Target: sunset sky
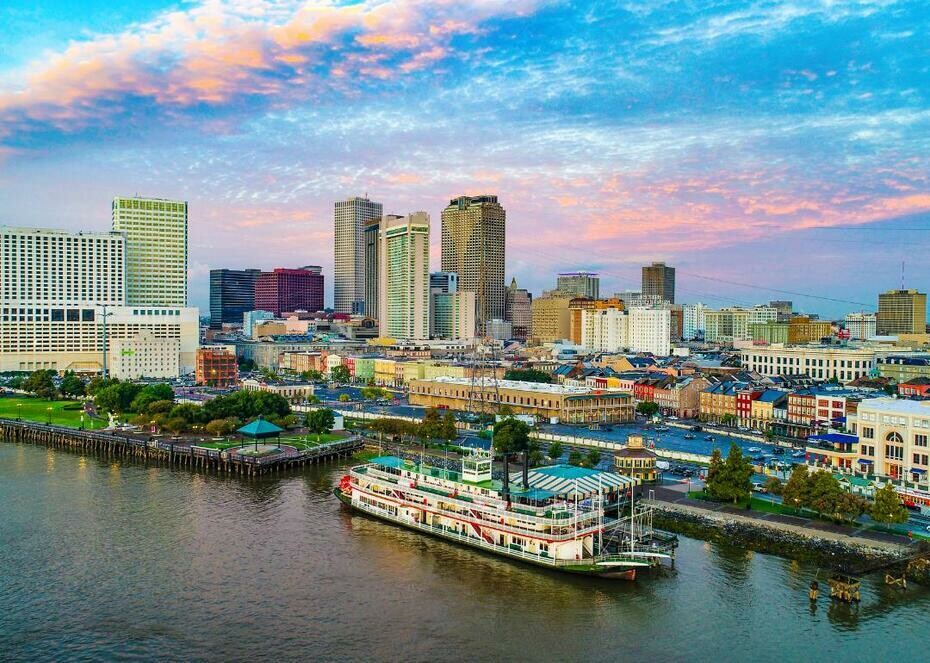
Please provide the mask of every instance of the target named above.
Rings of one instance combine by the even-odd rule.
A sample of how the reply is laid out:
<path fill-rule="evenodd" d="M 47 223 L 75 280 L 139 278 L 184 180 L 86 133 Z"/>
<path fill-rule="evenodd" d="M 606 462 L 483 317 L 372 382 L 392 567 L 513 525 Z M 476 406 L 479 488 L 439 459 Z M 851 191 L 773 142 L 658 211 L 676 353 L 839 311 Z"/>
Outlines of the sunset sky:
<path fill-rule="evenodd" d="M 331 303 L 333 201 L 366 193 L 390 212 L 429 211 L 433 220 L 434 268 L 438 269 L 439 212 L 451 196 L 494 192 L 508 212 L 507 273 L 535 292 L 552 287 L 556 271 L 587 268 L 602 273 L 602 294 L 639 286 L 639 265 L 661 259 L 678 267 L 678 300 L 721 306 L 793 298 L 798 310 L 834 316 L 849 310 L 874 309 L 877 291 L 900 286 L 903 260 L 907 287 L 930 288 L 930 17 L 926 2 L 796 0 L 792 2 L 555 2 L 511 0 L 308 2 L 289 0 L 172 1 L 3 0 L 0 9 L 0 224 L 101 230 L 109 228 L 110 200 L 119 193 L 189 200 L 192 304 L 206 307 L 209 268 L 323 265 Z"/>

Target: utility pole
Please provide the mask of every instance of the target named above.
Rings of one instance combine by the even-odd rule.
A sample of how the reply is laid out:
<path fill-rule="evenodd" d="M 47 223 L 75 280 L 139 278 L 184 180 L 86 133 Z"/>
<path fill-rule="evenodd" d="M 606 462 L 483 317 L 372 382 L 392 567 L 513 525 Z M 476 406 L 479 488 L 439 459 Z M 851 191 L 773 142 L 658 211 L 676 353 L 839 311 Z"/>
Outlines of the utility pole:
<path fill-rule="evenodd" d="M 108 377 L 108 373 L 107 356 L 108 352 L 107 341 L 107 319 L 112 313 L 107 313 L 107 307 L 104 303 L 101 308 L 102 308 L 101 319 L 102 317 L 102 378 L 105 379 Z"/>

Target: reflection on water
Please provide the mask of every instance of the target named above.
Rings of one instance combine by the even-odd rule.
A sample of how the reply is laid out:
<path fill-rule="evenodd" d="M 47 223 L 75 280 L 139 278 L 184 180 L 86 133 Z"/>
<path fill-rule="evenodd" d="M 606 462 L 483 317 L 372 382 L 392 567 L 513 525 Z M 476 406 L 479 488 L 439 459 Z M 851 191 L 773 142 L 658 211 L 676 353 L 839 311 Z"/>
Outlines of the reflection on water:
<path fill-rule="evenodd" d="M 682 539 L 676 572 L 643 577 L 634 583 L 573 576 L 525 566 L 354 514 L 341 506 L 329 492 L 345 469 L 333 463 L 300 474 L 250 481 L 76 455 L 21 445 L 0 444 L 0 560 L 0 658 L 57 659 L 82 656 L 104 660 L 117 656 L 166 659 L 389 660 L 575 660 L 580 658 L 702 660 L 878 660 L 891 642 L 902 652 L 921 651 L 930 595 L 919 588 L 902 595 L 873 577 L 864 581 L 862 606 L 837 605 L 824 597 L 812 608 L 806 589 L 817 568 L 724 545 Z"/>

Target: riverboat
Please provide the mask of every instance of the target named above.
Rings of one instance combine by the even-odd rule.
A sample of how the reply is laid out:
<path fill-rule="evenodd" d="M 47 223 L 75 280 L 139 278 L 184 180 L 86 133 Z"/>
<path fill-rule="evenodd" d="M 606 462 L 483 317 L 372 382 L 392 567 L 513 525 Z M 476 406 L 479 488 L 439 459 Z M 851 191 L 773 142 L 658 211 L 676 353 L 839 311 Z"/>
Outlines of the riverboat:
<path fill-rule="evenodd" d="M 652 508 L 634 504 L 632 493 L 639 480 L 619 474 L 566 465 L 548 466 L 511 474 L 506 487 L 501 480 L 492 479 L 493 455 L 488 450 L 470 449 L 462 459 L 460 472 L 394 456 L 381 456 L 351 468 L 333 491 L 341 502 L 355 510 L 389 522 L 498 555 L 555 570 L 601 577 L 634 580 L 638 571 L 673 563 L 677 537 L 652 528 Z"/>

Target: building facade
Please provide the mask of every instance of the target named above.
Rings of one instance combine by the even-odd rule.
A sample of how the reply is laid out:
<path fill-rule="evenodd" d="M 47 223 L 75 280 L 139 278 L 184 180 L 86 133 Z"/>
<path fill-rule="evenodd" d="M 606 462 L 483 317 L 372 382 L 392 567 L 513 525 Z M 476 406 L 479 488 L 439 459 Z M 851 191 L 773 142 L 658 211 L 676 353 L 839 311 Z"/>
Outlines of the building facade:
<path fill-rule="evenodd" d="M 740 350 L 743 366 L 746 370 L 755 371 L 765 376 L 774 376 L 806 374 L 817 380 L 829 381 L 834 379 L 845 384 L 867 375 L 876 367 L 877 359 L 875 350 L 824 346 L 792 346 L 787 347 L 756 347 Z"/>
<path fill-rule="evenodd" d="M 654 262 L 650 265 L 642 267 L 642 280 L 641 293 L 643 297 L 654 297 L 668 303 L 675 303 L 675 268 L 667 266 L 664 262 Z"/>
<path fill-rule="evenodd" d="M 308 266 L 294 269 L 277 268 L 270 272 L 263 272 L 256 278 L 255 309 L 269 311 L 279 318 L 285 312 L 304 311 L 315 312 L 323 309 L 324 279 L 320 266 Z"/>
<path fill-rule="evenodd" d="M 235 346 L 218 345 L 200 347 L 197 351 L 195 364 L 195 380 L 197 384 L 218 388 L 227 388 L 235 386 L 238 381 L 238 366 Z"/>
<path fill-rule="evenodd" d="M 262 270 L 252 269 L 241 270 L 223 269 L 215 269 L 210 271 L 210 327 L 218 330 L 225 324 L 242 324 L 244 312 L 255 310 L 255 284 Z"/>
<path fill-rule="evenodd" d="M 512 329 L 512 338 L 523 341 L 527 340 L 531 336 L 532 324 L 532 296 L 528 290 L 518 287 L 516 279 L 514 277 L 506 292 L 505 299 L 505 320 L 511 323 Z"/>
<path fill-rule="evenodd" d="M 126 304 L 131 305 L 187 307 L 188 294 L 188 202 L 162 199 L 115 197 L 112 203 L 112 230 L 126 235 Z"/>
<path fill-rule="evenodd" d="M 635 307 L 628 310 L 629 319 L 628 328 L 630 350 L 634 352 L 649 353 L 659 356 L 667 356 L 671 354 L 671 312 L 668 307 Z"/>
<path fill-rule="evenodd" d="M 844 320 L 846 329 L 851 340 L 865 340 L 877 335 L 877 317 L 875 313 L 867 312 L 848 313 Z"/>
<path fill-rule="evenodd" d="M 476 323 L 475 315 L 476 309 L 475 293 L 466 291 L 431 292 L 430 320 L 431 338 L 454 340 L 471 339 L 475 337 Z"/>
<path fill-rule="evenodd" d="M 850 418 L 850 432 L 858 436 L 858 445 L 854 449 L 852 466 L 857 470 L 882 477 L 907 480 L 921 485 L 927 490 L 930 455 L 930 401 L 919 401 L 885 398 L 875 398 L 860 403 L 856 415 Z"/>
<path fill-rule="evenodd" d="M 629 316 L 621 307 L 615 308 L 586 309 L 582 311 L 581 334 L 581 345 L 586 349 L 598 352 L 618 352 L 628 348 L 630 344 L 628 330 Z"/>
<path fill-rule="evenodd" d="M 479 308 L 476 315 L 479 331 L 483 331 L 485 321 L 494 318 L 505 319 L 505 283 L 504 279 L 505 259 L 506 213 L 495 195 L 461 196 L 452 200 L 442 212 L 441 271 L 458 273 L 460 290 L 475 292 Z"/>
<path fill-rule="evenodd" d="M 380 219 L 383 214 L 383 204 L 361 197 L 353 197 L 334 203 L 334 307 L 336 312 L 351 314 L 371 314 L 366 308 L 366 228 L 368 223 Z"/>
<path fill-rule="evenodd" d="M 430 306 L 429 295 L 429 245 L 430 223 L 429 214 L 421 211 L 396 219 L 385 219 L 380 230 L 379 241 L 379 327 L 381 336 L 408 339 L 429 339 Z"/>
<path fill-rule="evenodd" d="M 704 312 L 708 307 L 701 303 L 694 304 L 682 304 L 682 338 L 686 341 L 704 337 L 705 327 Z"/>
<path fill-rule="evenodd" d="M 598 274 L 592 272 L 580 271 L 559 273 L 557 277 L 556 290 L 572 293 L 579 297 L 589 298 L 595 300 L 599 299 L 599 286 L 600 280 Z"/>
<path fill-rule="evenodd" d="M 109 349 L 108 376 L 122 380 L 157 379 L 173 379 L 181 375 L 180 357 L 181 339 L 156 336 L 149 330 L 143 330 L 136 334 L 114 338 L 108 342 Z"/>
<path fill-rule="evenodd" d="M 879 294 L 878 303 L 878 310 L 876 318 L 877 335 L 925 334 L 927 321 L 926 316 L 927 295 L 916 290 L 893 290 Z"/>
<path fill-rule="evenodd" d="M 365 264 L 364 271 L 365 315 L 373 319 L 378 320 L 378 296 L 379 258 L 378 253 L 381 218 L 366 221 L 364 232 L 364 258 Z"/>
<path fill-rule="evenodd" d="M 532 300 L 531 308 L 532 316 L 532 341 L 537 344 L 551 343 L 569 338 L 570 334 L 570 317 L 569 304 L 575 298 L 573 294 L 556 291 L 550 291 Z"/>

